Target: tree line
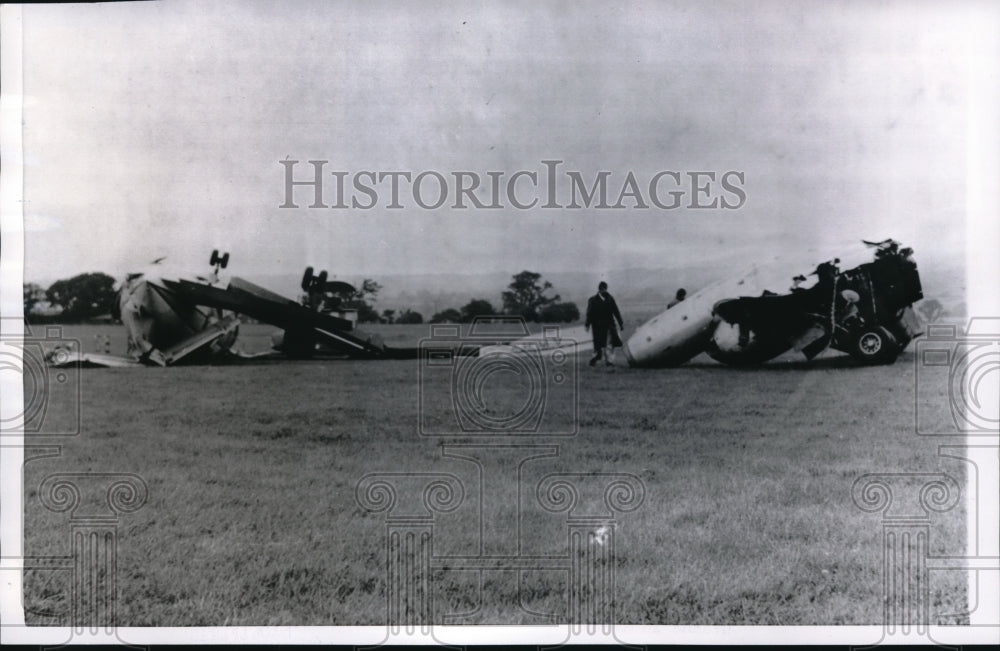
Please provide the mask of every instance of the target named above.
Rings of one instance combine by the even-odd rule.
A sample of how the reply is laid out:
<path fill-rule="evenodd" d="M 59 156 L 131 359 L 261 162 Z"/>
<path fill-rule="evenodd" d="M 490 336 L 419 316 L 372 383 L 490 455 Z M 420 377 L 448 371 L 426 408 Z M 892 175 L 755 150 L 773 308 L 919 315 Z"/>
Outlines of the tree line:
<path fill-rule="evenodd" d="M 562 301 L 559 295 L 550 296 L 546 293 L 553 288 L 551 283 L 543 280 L 541 274 L 525 270 L 513 276 L 511 282 L 501 296 L 502 304 L 499 310 L 487 299 L 476 297 L 460 308 L 449 307 L 430 316 L 429 323 L 468 323 L 477 317 L 501 315 L 520 316 L 530 322 L 567 323 L 579 320 L 581 315 L 575 303 Z M 409 308 L 401 311 L 386 309 L 379 314 L 363 301 L 360 309 L 356 301 L 344 301 L 343 306 L 358 309 L 358 321 L 403 324 L 422 324 L 425 320 L 422 314 Z M 369 288 L 367 279 L 364 287 L 375 291 L 363 292 L 361 298 L 374 298 L 381 286 L 375 283 Z"/>
<path fill-rule="evenodd" d="M 467 323 L 477 316 L 507 315 L 523 317 L 528 322 L 567 323 L 579 320 L 581 314 L 575 303 L 561 301 L 560 295 L 548 296 L 547 292 L 553 287 L 550 282 L 542 280 L 541 274 L 525 270 L 513 276 L 511 282 L 501 296 L 502 306 L 498 312 L 487 299 L 474 299 L 460 309 L 449 308 L 435 314 L 431 319 L 430 323 Z"/>
<path fill-rule="evenodd" d="M 512 281 L 501 295 L 502 304 L 498 310 L 488 299 L 476 298 L 460 308 L 447 308 L 436 313 L 430 318 L 429 323 L 467 323 L 477 316 L 505 315 L 518 316 L 532 322 L 567 323 L 580 320 L 580 313 L 575 303 L 562 301 L 559 295 L 548 295 L 554 287 L 538 273 L 526 270 L 512 276 Z M 114 277 L 99 272 L 80 274 L 71 278 L 57 281 L 45 289 L 36 283 L 23 283 L 24 316 L 38 320 L 40 316 L 38 309 L 43 302 L 60 310 L 57 315 L 49 315 L 49 319 L 67 322 L 84 321 L 107 316 L 117 317 L 117 295 Z M 423 315 L 411 309 L 377 311 L 373 305 L 382 286 L 371 279 L 364 279 L 360 287 L 353 292 L 338 297 L 338 307 L 357 310 L 359 323 L 374 323 L 419 324 L 425 321 Z"/>
<path fill-rule="evenodd" d="M 59 280 L 45 289 L 36 283 L 23 283 L 24 313 L 26 317 L 38 317 L 36 310 L 43 302 L 48 302 L 50 306 L 60 309 L 56 320 L 70 322 L 87 320 L 115 313 L 117 298 L 114 278 L 106 274 L 98 272 L 80 274 L 69 279 Z"/>

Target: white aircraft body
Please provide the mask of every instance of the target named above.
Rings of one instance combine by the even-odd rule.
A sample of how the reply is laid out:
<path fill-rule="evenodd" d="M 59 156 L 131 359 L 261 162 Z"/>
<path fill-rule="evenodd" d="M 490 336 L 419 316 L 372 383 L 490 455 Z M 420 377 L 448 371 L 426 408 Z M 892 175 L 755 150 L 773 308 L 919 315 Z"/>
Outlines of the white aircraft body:
<path fill-rule="evenodd" d="M 720 280 L 696 292 L 638 327 L 625 342 L 624 352 L 630 366 L 674 366 L 688 361 L 703 351 L 714 330 L 716 323 L 712 311 L 714 304 L 728 297 L 744 294 L 760 292 L 760 275 L 756 267 L 736 277 Z"/>
<path fill-rule="evenodd" d="M 624 355 L 631 367 L 667 367 L 681 365 L 704 351 L 721 363 L 739 366 L 760 364 L 794 348 L 810 359 L 829 347 L 846 352 L 863 364 L 891 364 L 914 337 L 921 335 L 921 326 L 911 306 L 923 296 L 912 248 L 903 248 L 892 239 L 877 242 L 865 242 L 868 260 L 842 272 L 839 257 L 820 263 L 810 275 L 792 278 L 789 267 L 770 264 L 712 283 L 639 326 L 624 343 Z M 575 347 L 575 353 L 590 352 L 590 335 L 579 328 L 570 328 L 552 336 L 534 336 L 480 349 L 479 355 L 529 353 Z M 858 254 L 850 254 L 853 261 L 862 259 Z M 795 286 L 786 290 L 790 279 Z"/>

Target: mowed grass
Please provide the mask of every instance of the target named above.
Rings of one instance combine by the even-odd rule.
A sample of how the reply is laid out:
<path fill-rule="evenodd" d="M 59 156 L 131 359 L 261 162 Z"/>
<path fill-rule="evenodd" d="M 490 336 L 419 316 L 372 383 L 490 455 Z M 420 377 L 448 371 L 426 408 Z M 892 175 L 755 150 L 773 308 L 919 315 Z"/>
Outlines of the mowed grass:
<path fill-rule="evenodd" d="M 616 514 L 613 557 L 615 619 L 618 624 L 882 624 L 882 515 L 860 511 L 851 498 L 853 481 L 867 472 L 947 472 L 966 489 L 962 463 L 936 455 L 942 440 L 914 434 L 914 356 L 908 351 L 894 366 L 863 368 L 836 354 L 807 365 L 790 356 L 755 370 L 729 369 L 703 357 L 677 369 L 577 368 L 578 413 L 561 404 L 546 413 L 544 426 L 560 431 L 578 424 L 575 437 L 521 436 L 506 443 L 558 446 L 558 455 L 518 464 L 511 451 L 484 456 L 485 481 L 481 490 L 476 464 L 446 455 L 440 444 L 488 443 L 477 437 L 436 438 L 420 436 L 419 362 L 291 361 L 146 369 L 94 369 L 82 371 L 81 433 L 59 441 L 61 454 L 25 465 L 25 554 L 35 556 L 69 553 L 69 516 L 48 511 L 39 503 L 38 486 L 47 475 L 60 472 L 123 472 L 139 474 L 149 487 L 148 504 L 136 513 L 122 515 L 118 533 L 119 626 L 254 625 L 378 625 L 386 623 L 386 514 L 366 512 L 355 500 L 355 486 L 369 472 L 452 473 L 466 486 L 465 499 L 456 511 L 438 516 L 434 531 L 435 555 L 476 555 L 480 550 L 556 556 L 566 553 L 566 514 L 543 511 L 534 496 L 538 481 L 550 473 L 629 473 L 645 485 L 645 502 L 635 511 Z M 448 623 L 530 624 L 541 611 L 566 621 L 566 574 L 551 570 L 467 572 L 438 567 L 432 577 L 436 622 L 457 611 L 471 614 Z M 29 623 L 52 624 L 66 622 L 68 578 L 56 572 L 27 572 L 24 598 Z M 931 572 L 931 618 L 942 623 L 966 623 L 966 581 L 963 572 Z M 931 514 L 931 554 L 956 556 L 965 550 L 965 514 L 961 500 L 952 511 Z M 418 339 L 410 329 L 396 332 L 399 342 Z M 93 343 L 93 331 L 78 328 L 74 336 Z M 488 507 L 482 535 L 478 523 L 481 503 Z M 448 383 L 437 380 L 427 390 L 447 391 Z M 941 387 L 940 409 L 947 409 L 946 386 Z"/>

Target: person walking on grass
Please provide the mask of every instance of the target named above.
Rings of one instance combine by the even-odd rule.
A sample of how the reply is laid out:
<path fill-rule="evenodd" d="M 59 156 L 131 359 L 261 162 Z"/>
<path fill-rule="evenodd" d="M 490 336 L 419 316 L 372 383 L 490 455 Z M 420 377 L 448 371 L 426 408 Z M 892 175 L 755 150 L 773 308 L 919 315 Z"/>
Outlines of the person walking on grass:
<path fill-rule="evenodd" d="M 607 290 L 608 284 L 602 280 L 598 286 L 598 293 L 590 298 L 587 305 L 585 327 L 588 331 L 593 327 L 593 341 L 595 354 L 588 364 L 593 367 L 603 356 L 607 365 L 611 366 L 614 348 L 623 346 L 617 330 L 624 328 L 623 320 L 617 305 L 614 299 Z M 608 354 L 604 353 L 610 336 L 612 349 Z"/>

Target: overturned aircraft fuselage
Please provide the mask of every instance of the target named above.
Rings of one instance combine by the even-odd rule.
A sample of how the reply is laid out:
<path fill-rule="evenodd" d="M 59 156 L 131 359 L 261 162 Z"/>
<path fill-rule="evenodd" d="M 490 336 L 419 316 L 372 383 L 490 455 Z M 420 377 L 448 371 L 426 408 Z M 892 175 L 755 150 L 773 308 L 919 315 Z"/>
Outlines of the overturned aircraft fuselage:
<path fill-rule="evenodd" d="M 813 286 L 781 294 L 761 289 L 756 270 L 736 279 L 717 282 L 640 326 L 627 342 L 625 350 L 631 366 L 649 367 L 676 366 L 704 351 L 719 362 L 740 366 L 759 364 L 795 348 L 811 359 L 829 347 L 848 353 L 865 364 L 891 364 L 912 339 L 920 334 L 920 324 L 911 306 L 922 297 L 920 278 L 911 250 L 891 240 L 867 245 L 877 247 L 874 260 L 843 272 L 838 269 L 839 260 L 821 264 L 814 273 L 819 277 Z"/>
<path fill-rule="evenodd" d="M 624 345 L 624 352 L 630 365 L 642 367 L 667 367 L 682 364 L 704 351 L 713 334 L 717 322 L 712 313 L 713 305 L 727 297 L 754 290 L 759 284 L 759 273 L 755 269 L 736 278 L 722 280 L 706 287 L 666 310 L 638 327 Z"/>
<path fill-rule="evenodd" d="M 205 358 L 227 352 L 235 342 L 238 335 L 239 320 L 234 314 L 195 305 L 187 301 L 165 280 L 138 275 L 125 281 L 119 291 L 117 308 L 118 314 L 128 334 L 128 355 L 135 359 L 157 365 L 167 365 L 185 357 L 189 359 Z"/>

